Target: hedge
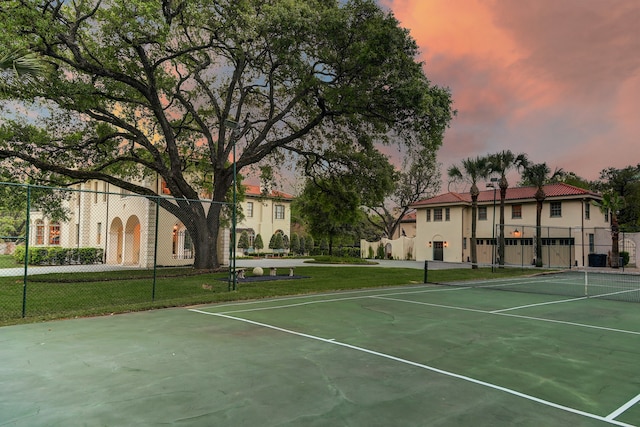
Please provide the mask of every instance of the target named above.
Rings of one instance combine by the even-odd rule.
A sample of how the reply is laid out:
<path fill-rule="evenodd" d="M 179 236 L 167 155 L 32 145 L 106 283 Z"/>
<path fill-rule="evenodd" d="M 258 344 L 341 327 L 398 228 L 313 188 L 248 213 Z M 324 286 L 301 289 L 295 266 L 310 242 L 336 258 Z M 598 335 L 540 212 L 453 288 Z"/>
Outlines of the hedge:
<path fill-rule="evenodd" d="M 103 262 L 104 250 L 101 248 L 73 248 L 51 247 L 29 247 L 29 265 L 61 265 L 84 264 L 94 264 Z M 24 264 L 25 258 L 25 246 L 19 246 L 15 248 L 14 257 L 18 264 Z"/>

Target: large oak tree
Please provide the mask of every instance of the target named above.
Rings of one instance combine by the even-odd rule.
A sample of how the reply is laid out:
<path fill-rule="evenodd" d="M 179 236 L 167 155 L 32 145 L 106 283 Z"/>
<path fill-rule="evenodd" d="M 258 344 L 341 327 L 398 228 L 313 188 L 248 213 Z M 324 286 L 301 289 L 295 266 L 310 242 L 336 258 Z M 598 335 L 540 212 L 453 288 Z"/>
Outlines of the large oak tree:
<path fill-rule="evenodd" d="M 175 200 L 161 199 L 160 204 L 185 224 L 195 244 L 195 268 L 217 268 L 216 245 L 225 202 L 234 179 L 230 158 L 235 145 L 237 172 L 257 164 L 274 155 L 323 156 L 338 141 L 355 153 L 372 148 L 372 144 L 393 142 L 436 150 L 451 116 L 449 91 L 431 84 L 417 59 L 416 43 L 391 14 L 381 10 L 373 0 L 74 0 L 10 0 L 0 3 L 0 19 L 4 24 L 0 45 L 28 49 L 53 67 L 54 71 L 35 78 L 40 82 L 11 95 L 39 103 L 28 105 L 40 114 L 39 120 L 22 120 L 8 114 L 0 125 L 0 157 L 39 171 L 42 178 L 80 182 L 93 179 L 103 180 L 137 194 L 153 196 L 154 192 L 133 178 L 157 176 L 164 180 Z M 197 201 L 206 189 L 214 204 Z"/>

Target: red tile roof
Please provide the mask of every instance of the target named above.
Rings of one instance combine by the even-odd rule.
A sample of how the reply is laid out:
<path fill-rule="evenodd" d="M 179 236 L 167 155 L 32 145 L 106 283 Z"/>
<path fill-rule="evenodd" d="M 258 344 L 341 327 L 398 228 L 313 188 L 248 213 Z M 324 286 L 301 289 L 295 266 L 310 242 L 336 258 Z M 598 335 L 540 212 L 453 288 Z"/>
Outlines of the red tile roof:
<path fill-rule="evenodd" d="M 244 185 L 245 189 L 245 195 L 247 196 L 258 197 L 262 196 L 263 197 L 275 198 L 288 199 L 293 199 L 294 196 L 286 193 L 275 190 L 272 190 L 266 195 L 261 192 L 260 186 L 254 185 Z"/>
<path fill-rule="evenodd" d="M 416 210 L 409 212 L 404 215 L 401 220 L 401 222 L 415 222 L 416 220 Z"/>
<path fill-rule="evenodd" d="M 564 183 L 547 184 L 543 188 L 547 198 L 573 198 L 586 197 L 600 199 L 601 197 L 599 194 Z M 415 208 L 427 205 L 446 205 L 471 204 L 471 193 L 461 193 L 449 192 L 427 199 L 419 201 L 410 205 Z M 518 187 L 507 188 L 505 201 L 524 200 L 535 200 L 534 196 L 537 190 L 536 186 Z M 481 191 L 478 197 L 478 203 L 493 202 L 494 198 L 494 189 Z M 496 189 L 496 196 L 499 201 L 499 189 Z"/>

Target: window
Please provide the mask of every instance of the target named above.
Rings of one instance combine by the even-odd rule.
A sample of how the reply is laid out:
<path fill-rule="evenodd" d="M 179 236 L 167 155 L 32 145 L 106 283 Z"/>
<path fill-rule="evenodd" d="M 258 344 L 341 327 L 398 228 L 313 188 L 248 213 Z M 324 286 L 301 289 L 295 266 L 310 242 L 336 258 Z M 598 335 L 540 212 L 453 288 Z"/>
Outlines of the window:
<path fill-rule="evenodd" d="M 607 210 L 606 209 L 604 214 L 605 218 L 605 222 L 609 222 L 609 211 Z"/>
<path fill-rule="evenodd" d="M 161 193 L 164 194 L 170 195 L 171 193 L 170 189 L 169 189 L 167 184 L 165 180 L 163 178 L 161 181 Z"/>
<path fill-rule="evenodd" d="M 98 221 L 97 225 L 97 229 L 96 242 L 98 245 L 101 244 L 102 227 L 102 223 Z"/>
<path fill-rule="evenodd" d="M 103 182 L 102 189 L 103 192 L 102 197 L 103 202 L 106 202 L 107 200 L 107 183 L 105 182 Z"/>
<path fill-rule="evenodd" d="M 434 211 L 433 221 L 442 221 L 443 217 L 442 218 L 443 211 L 442 213 L 442 208 L 435 208 Z"/>
<path fill-rule="evenodd" d="M 44 232 L 45 228 L 44 227 L 44 223 L 40 220 L 39 219 L 36 223 L 36 227 L 35 242 L 36 245 L 44 245 Z"/>
<path fill-rule="evenodd" d="M 52 245 L 59 245 L 60 243 L 60 227 L 59 223 L 51 223 L 49 227 L 49 244 Z"/>
<path fill-rule="evenodd" d="M 521 219 L 522 217 L 522 205 L 520 204 L 516 205 L 512 205 L 512 219 Z"/>
<path fill-rule="evenodd" d="M 589 247 L 589 251 L 590 253 L 594 253 L 595 251 L 595 244 L 594 235 L 593 233 L 589 233 L 588 236 Z"/>
<path fill-rule="evenodd" d="M 431 209 L 426 209 L 426 221 L 429 222 L 431 221 Z"/>
<path fill-rule="evenodd" d="M 551 202 L 550 205 L 550 216 L 553 217 L 562 217 L 561 202 Z"/>
<path fill-rule="evenodd" d="M 98 182 L 96 181 L 93 186 L 94 188 L 94 204 L 97 203 L 98 203 Z"/>
<path fill-rule="evenodd" d="M 482 206 L 478 207 L 478 220 L 487 220 L 487 207 L 485 206 Z"/>
<path fill-rule="evenodd" d="M 466 250 L 467 248 L 467 239 L 465 236 L 463 239 L 463 250 Z"/>
<path fill-rule="evenodd" d="M 590 219 L 590 202 L 586 202 L 584 207 L 585 209 L 585 219 L 588 220 Z"/>
<path fill-rule="evenodd" d="M 450 221 L 450 208 L 446 208 L 445 211 L 445 221 Z"/>
<path fill-rule="evenodd" d="M 247 209 L 246 216 L 249 217 L 253 217 L 253 202 L 247 202 Z"/>
<path fill-rule="evenodd" d="M 285 217 L 285 209 L 284 205 L 275 205 L 275 219 L 284 219 Z"/>

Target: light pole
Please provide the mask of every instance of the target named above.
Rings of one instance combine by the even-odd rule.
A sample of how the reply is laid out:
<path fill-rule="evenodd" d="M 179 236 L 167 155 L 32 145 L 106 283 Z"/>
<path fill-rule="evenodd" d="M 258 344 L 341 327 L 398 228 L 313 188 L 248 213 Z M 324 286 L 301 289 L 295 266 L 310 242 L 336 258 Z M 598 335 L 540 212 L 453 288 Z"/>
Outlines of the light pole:
<path fill-rule="evenodd" d="M 237 136 L 236 133 L 239 123 L 231 119 L 225 120 L 225 125 L 231 129 L 232 129 L 231 138 L 233 145 L 233 161 L 232 168 L 233 178 L 232 199 L 233 203 L 232 208 L 232 221 L 230 241 L 230 273 L 231 279 L 230 284 L 232 284 L 231 289 L 235 291 L 237 289 L 236 264 L 236 243 L 237 201 L 236 178 L 237 174 L 236 167 L 236 140 Z"/>
<path fill-rule="evenodd" d="M 486 187 L 493 188 L 493 212 L 492 235 L 492 248 L 493 246 L 492 255 L 492 272 L 494 272 L 495 267 L 495 253 L 496 249 L 495 240 L 495 233 L 496 201 L 496 192 L 497 188 L 496 185 L 498 178 L 494 177 L 490 179 L 491 182 L 486 184 Z"/>

